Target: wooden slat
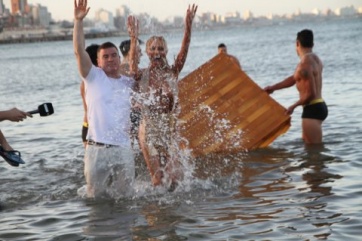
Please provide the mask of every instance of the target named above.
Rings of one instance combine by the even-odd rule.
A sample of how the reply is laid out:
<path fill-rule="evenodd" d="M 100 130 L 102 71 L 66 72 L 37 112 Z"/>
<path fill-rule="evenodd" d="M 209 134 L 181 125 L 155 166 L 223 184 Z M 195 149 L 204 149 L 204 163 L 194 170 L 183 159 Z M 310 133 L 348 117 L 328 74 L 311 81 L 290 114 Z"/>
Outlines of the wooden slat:
<path fill-rule="evenodd" d="M 290 116 L 285 114 L 285 109 L 266 93 L 241 70 L 224 54 L 219 54 L 179 81 L 179 104 L 180 108 L 179 119 L 179 131 L 181 136 L 186 139 L 188 144 L 182 143 L 183 148 L 189 148 L 192 152 L 194 156 L 203 156 L 213 153 L 228 153 L 254 149 L 267 146 L 271 143 L 279 136 L 287 131 L 290 126 Z"/>

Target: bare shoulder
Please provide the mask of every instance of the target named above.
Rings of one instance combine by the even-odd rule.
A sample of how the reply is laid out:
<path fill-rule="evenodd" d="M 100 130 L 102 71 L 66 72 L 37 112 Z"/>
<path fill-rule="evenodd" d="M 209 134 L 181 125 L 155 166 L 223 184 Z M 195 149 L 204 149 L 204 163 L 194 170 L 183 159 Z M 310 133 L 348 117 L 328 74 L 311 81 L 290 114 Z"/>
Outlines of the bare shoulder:
<path fill-rule="evenodd" d="M 317 54 L 313 53 L 312 53 L 310 54 L 309 54 L 305 56 L 304 57 L 302 62 L 306 62 L 304 63 L 308 64 L 321 66 L 323 65 L 321 60 L 320 59 Z"/>
<path fill-rule="evenodd" d="M 294 76 L 297 79 L 295 80 L 308 79 L 312 76 L 313 70 L 313 66 L 312 61 L 309 56 L 307 57 L 305 57 L 301 60 L 296 69 Z"/>

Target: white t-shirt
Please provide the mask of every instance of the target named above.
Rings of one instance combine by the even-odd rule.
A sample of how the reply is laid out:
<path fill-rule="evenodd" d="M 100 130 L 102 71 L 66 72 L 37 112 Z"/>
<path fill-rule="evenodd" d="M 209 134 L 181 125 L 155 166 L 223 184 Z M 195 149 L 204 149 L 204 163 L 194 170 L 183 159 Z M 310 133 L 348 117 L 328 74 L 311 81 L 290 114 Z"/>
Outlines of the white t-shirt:
<path fill-rule="evenodd" d="M 130 119 L 131 101 L 130 101 L 134 80 L 128 77 L 122 76 L 120 78 L 116 79 L 108 77 L 102 69 L 93 65 L 87 77 L 82 80 L 85 81 L 85 91 L 89 126 L 87 139 L 106 144 L 119 145 L 119 146 L 130 147 Z"/>

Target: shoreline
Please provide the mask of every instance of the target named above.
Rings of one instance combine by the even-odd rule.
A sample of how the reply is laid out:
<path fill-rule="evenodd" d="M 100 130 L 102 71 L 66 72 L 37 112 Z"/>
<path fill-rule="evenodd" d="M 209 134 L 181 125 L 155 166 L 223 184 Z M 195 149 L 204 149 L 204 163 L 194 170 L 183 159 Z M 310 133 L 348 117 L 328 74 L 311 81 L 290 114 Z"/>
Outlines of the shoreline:
<path fill-rule="evenodd" d="M 58 28 L 51 31 L 44 29 L 15 29 L 8 31 L 0 32 L 0 45 L 10 44 L 27 43 L 45 42 L 60 41 L 68 41 L 73 39 L 72 29 L 60 29 Z M 257 22 L 244 24 L 236 24 L 224 26 L 195 26 L 194 31 L 209 31 L 223 29 L 230 29 L 244 27 L 259 27 L 263 26 L 284 25 L 302 22 L 306 22 L 305 20 L 301 20 L 297 21 L 261 22 Z M 110 31 L 94 32 L 89 32 L 85 33 L 85 39 L 92 39 L 109 37 L 113 37 L 128 36 L 128 32 L 123 32 L 119 30 L 114 30 Z M 162 34 L 167 33 L 178 32 L 182 32 L 184 28 L 167 28 L 156 31 Z M 343 18 L 319 19 L 319 21 L 342 21 L 356 18 L 358 19 L 362 19 L 362 15 L 351 18 Z M 315 22 L 317 19 L 311 19 L 307 22 Z M 147 31 L 142 34 L 151 34 Z"/>
<path fill-rule="evenodd" d="M 18 37 L 14 37 L 0 38 L 0 45 L 10 44 L 27 43 L 45 42 L 60 41 L 72 40 L 73 36 L 72 34 L 67 35 L 55 34 L 47 34 L 45 33 L 41 34 L 37 34 L 34 36 L 26 36 L 26 34 L 31 34 L 31 32 L 23 31 L 21 35 Z M 85 36 L 86 39 L 91 39 L 107 37 L 116 37 L 126 35 L 118 31 L 111 31 L 107 32 L 91 33 L 86 33 Z"/>

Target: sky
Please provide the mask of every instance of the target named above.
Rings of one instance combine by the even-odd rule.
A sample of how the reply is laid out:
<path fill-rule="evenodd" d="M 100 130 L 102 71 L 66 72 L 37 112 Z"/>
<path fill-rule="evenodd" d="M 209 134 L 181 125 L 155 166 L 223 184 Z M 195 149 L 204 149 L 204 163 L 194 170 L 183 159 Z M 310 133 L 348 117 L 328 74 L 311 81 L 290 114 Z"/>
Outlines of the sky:
<path fill-rule="evenodd" d="M 161 21 L 173 16 L 184 16 L 188 5 L 194 3 L 198 5 L 198 13 L 211 12 L 221 15 L 231 12 L 238 11 L 241 15 L 247 10 L 249 10 L 256 16 L 272 14 L 289 14 L 294 13 L 299 9 L 304 13 L 310 13 L 313 9 L 317 8 L 323 11 L 329 8 L 334 11 L 335 9 L 352 5 L 356 8 L 362 7 L 362 0 L 192 0 L 194 1 L 186 0 L 88 0 L 88 4 L 91 8 L 90 12 L 88 16 L 93 19 L 96 10 L 103 8 L 115 14 L 115 9 L 123 5 L 127 5 L 133 14 L 145 12 L 157 18 Z M 51 12 L 53 20 L 73 20 L 73 12 L 74 0 L 28 0 L 28 4 L 40 4 L 47 7 L 49 12 Z M 6 7 L 10 9 L 10 0 L 3 0 Z"/>

